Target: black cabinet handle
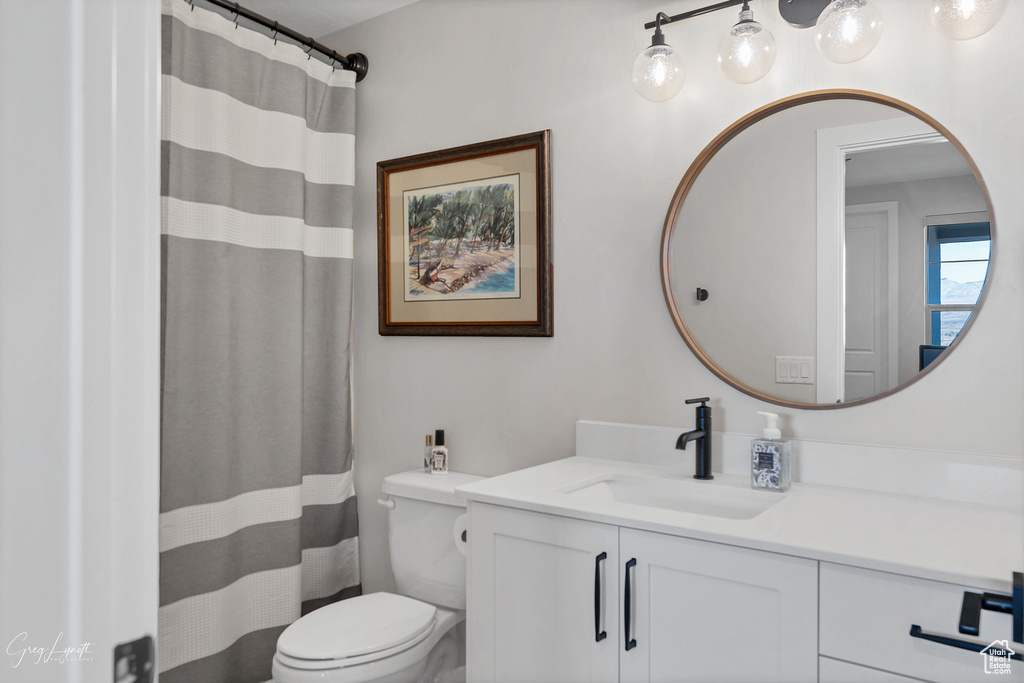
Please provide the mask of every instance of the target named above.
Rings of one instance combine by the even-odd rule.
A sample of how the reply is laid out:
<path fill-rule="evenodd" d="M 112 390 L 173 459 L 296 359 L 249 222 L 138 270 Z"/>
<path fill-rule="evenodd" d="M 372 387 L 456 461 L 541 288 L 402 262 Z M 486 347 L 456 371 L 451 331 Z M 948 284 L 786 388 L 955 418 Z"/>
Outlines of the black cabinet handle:
<path fill-rule="evenodd" d="M 970 592 L 965 592 L 963 598 L 958 630 L 963 634 L 977 637 L 979 634 L 983 595 Z"/>
<path fill-rule="evenodd" d="M 1011 615 L 1013 633 L 1012 637 L 1015 642 L 1024 643 L 1024 572 L 1013 572 L 1013 587 L 1011 595 L 998 594 L 987 592 L 980 594 L 967 591 L 964 593 L 959 624 L 959 632 L 967 635 L 978 636 L 980 623 L 981 611 L 986 610 L 1004 613 Z"/>
<path fill-rule="evenodd" d="M 631 627 L 631 583 L 630 570 L 635 567 L 637 562 L 635 558 L 631 558 L 625 565 L 624 600 L 625 622 L 625 650 L 628 651 L 636 647 L 637 643 L 635 639 L 631 639 L 630 635 Z"/>
<path fill-rule="evenodd" d="M 607 637 L 607 632 L 600 630 L 602 593 L 601 586 L 602 586 L 600 570 L 600 563 L 607 558 L 607 552 L 602 552 L 596 557 L 595 564 L 594 591 L 594 617 L 595 641 L 599 642 Z"/>
<path fill-rule="evenodd" d="M 910 632 L 910 636 L 945 645 L 974 652 L 981 652 L 990 646 L 982 644 L 966 641 L 946 636 L 926 632 L 922 630 L 920 626 L 915 624 L 911 626 Z M 1024 660 L 1021 654 L 1015 653 L 1009 657 L 1016 660 Z"/>

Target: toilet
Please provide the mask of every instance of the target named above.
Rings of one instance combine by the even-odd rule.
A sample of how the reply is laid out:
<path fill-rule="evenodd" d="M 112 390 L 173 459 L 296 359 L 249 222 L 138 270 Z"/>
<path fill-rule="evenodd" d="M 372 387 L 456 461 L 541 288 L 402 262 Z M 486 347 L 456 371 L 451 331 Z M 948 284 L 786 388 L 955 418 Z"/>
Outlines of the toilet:
<path fill-rule="evenodd" d="M 417 470 L 388 476 L 382 487 L 385 498 L 378 501 L 388 509 L 389 547 L 397 594 L 382 592 L 367 594 L 328 605 L 303 616 L 284 630 L 279 637 L 271 671 L 275 683 L 428 683 L 458 680 L 453 671 L 462 666 L 464 658 L 464 637 L 457 626 L 464 621 L 466 598 L 466 568 L 465 555 L 466 503 L 455 495 L 455 487 L 481 479 L 477 476 L 450 472 L 445 476 Z"/>

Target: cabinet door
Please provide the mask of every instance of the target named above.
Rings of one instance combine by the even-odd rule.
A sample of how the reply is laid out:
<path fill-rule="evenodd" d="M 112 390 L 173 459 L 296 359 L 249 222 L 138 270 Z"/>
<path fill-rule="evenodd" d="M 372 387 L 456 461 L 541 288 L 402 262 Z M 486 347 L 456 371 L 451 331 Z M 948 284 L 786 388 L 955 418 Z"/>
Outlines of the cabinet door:
<path fill-rule="evenodd" d="M 630 636 L 637 644 L 620 656 L 622 682 L 701 682 L 781 681 L 792 683 L 817 681 L 817 561 L 652 533 L 624 529 L 620 530 L 620 574 L 632 558 L 637 563 L 623 578 L 623 599 L 627 580 L 631 597 Z"/>
<path fill-rule="evenodd" d="M 618 681 L 619 614 L 618 609 L 618 527 L 482 504 L 471 503 L 470 511 L 467 634 L 467 679 L 476 683 L 499 681 L 514 683 Z"/>

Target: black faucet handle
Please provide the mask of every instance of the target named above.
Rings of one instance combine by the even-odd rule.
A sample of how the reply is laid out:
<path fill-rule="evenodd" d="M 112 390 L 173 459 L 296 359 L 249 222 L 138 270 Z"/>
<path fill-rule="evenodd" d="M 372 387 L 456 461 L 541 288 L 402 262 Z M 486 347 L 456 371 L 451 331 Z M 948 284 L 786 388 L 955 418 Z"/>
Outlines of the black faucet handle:
<path fill-rule="evenodd" d="M 708 397 L 704 397 L 702 398 L 697 398 L 689 399 L 685 400 L 685 404 L 690 404 L 699 403 L 703 406 L 711 399 Z"/>

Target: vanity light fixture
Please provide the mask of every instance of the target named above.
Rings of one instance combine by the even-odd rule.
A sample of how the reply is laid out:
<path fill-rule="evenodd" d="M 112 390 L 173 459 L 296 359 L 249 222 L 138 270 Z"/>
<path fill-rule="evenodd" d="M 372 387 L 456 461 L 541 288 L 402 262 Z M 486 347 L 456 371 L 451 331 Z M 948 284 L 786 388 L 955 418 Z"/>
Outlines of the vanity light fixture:
<path fill-rule="evenodd" d="M 996 25 L 1008 5 L 1007 0 L 931 0 L 932 9 L 931 16 L 933 24 L 944 35 L 955 40 L 963 40 L 980 36 Z"/>
<path fill-rule="evenodd" d="M 719 10 L 742 5 L 738 21 L 720 42 L 717 59 L 723 73 L 736 83 L 751 83 L 763 77 L 772 67 L 776 55 L 775 40 L 770 32 L 754 19 L 749 0 L 727 0 L 672 16 L 659 12 L 654 22 L 645 23 L 645 29 L 655 29 L 651 45 L 638 56 L 634 63 L 632 75 L 635 89 L 646 99 L 658 102 L 671 98 L 682 88 L 685 72 L 680 53 L 665 42 L 662 26 Z M 883 24 L 876 0 L 778 0 L 779 13 L 786 22 L 797 28 L 815 28 L 815 44 L 825 57 L 836 63 L 849 63 L 865 57 L 880 40 Z M 998 22 L 1009 0 L 930 0 L 932 21 L 943 34 L 956 39 L 973 38 L 989 30 Z"/>
<path fill-rule="evenodd" d="M 882 23 L 881 14 L 873 3 L 868 0 L 835 0 L 822 11 L 816 23 L 815 32 L 815 42 L 820 52 L 831 61 L 838 63 L 849 63 L 863 58 L 875 47 L 882 33 Z"/>
<path fill-rule="evenodd" d="M 638 56 L 633 65 L 632 78 L 634 86 L 638 93 L 647 99 L 656 102 L 664 101 L 674 96 L 681 90 L 685 77 L 682 61 L 677 51 L 666 43 L 661 28 L 662 21 L 670 22 L 674 20 L 663 13 L 659 13 L 653 23 L 655 30 L 651 45 Z"/>
<path fill-rule="evenodd" d="M 772 34 L 753 18 L 753 13 L 748 6 L 748 2 L 744 2 L 738 21 L 720 42 L 717 59 L 720 68 L 727 77 L 738 83 L 751 83 L 761 78 L 769 71 L 775 60 L 775 40 Z"/>

